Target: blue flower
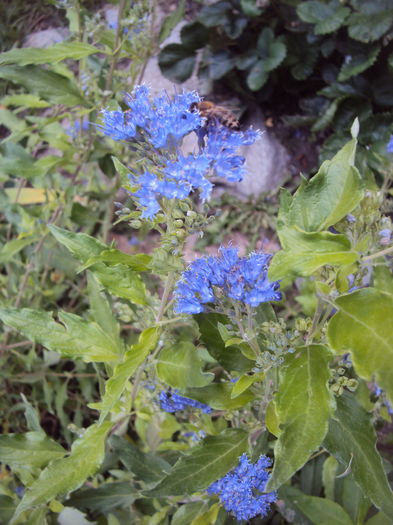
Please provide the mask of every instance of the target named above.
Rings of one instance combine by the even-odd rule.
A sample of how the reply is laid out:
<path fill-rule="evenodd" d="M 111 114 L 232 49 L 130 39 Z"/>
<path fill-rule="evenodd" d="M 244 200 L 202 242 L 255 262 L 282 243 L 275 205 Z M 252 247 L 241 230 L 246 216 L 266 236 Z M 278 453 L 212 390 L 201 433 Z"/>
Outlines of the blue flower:
<path fill-rule="evenodd" d="M 227 511 L 233 513 L 237 520 L 247 520 L 259 515 L 264 516 L 269 512 L 270 506 L 277 498 L 277 493 L 273 492 L 262 494 L 265 489 L 266 484 L 270 476 L 266 470 L 271 464 L 271 460 L 262 454 L 257 462 L 253 464 L 249 462 L 246 454 L 243 454 L 240 458 L 238 466 L 236 467 L 219 480 L 213 483 L 208 487 L 207 491 L 209 495 L 217 494 L 222 504 Z"/>
<path fill-rule="evenodd" d="M 212 409 L 207 405 L 186 397 L 181 396 L 177 394 L 178 390 L 171 392 L 166 392 L 162 391 L 159 395 L 160 404 L 161 408 L 167 412 L 172 413 L 184 410 L 188 407 L 193 407 L 193 408 L 202 410 L 202 412 L 207 413 L 211 413 Z"/>
<path fill-rule="evenodd" d="M 159 200 L 163 198 L 172 199 L 185 199 L 193 191 L 198 190 L 203 201 L 209 198 L 214 184 L 207 178 L 214 174 L 232 182 L 242 180 L 245 170 L 245 157 L 238 155 L 238 147 L 252 144 L 259 136 L 259 132 L 250 129 L 244 132 L 230 130 L 221 125 L 210 125 L 206 128 L 202 126 L 204 120 L 197 111 L 190 108 L 201 99 L 196 92 L 185 92 L 175 95 L 171 100 L 166 93 L 151 99 L 149 87 L 142 85 L 136 87 L 132 93 L 125 95 L 125 101 L 129 108 L 126 112 L 103 110 L 103 124 L 99 126 L 103 133 L 117 140 L 128 140 L 132 139 L 136 142 L 142 142 L 147 153 L 146 157 L 148 170 L 141 174 L 133 173 L 129 174 L 130 182 L 136 186 L 134 196 L 143 209 L 142 218 L 154 218 L 160 208 Z M 179 153 L 179 146 L 184 136 L 192 132 L 203 133 L 202 146 L 198 154 L 183 155 Z"/>
<path fill-rule="evenodd" d="M 136 129 L 140 128 L 146 140 L 150 141 L 155 148 L 159 148 L 176 146 L 183 137 L 200 126 L 202 121 L 198 113 L 190 110 L 191 104 L 200 100 L 199 95 L 195 92 L 185 92 L 177 95 L 171 100 L 166 93 L 151 100 L 149 87 L 142 85 L 136 87 L 132 93 L 125 96 L 125 101 L 129 107 L 128 112 L 103 110 L 104 124 L 101 128 L 105 134 L 116 140 L 126 140 L 135 137 Z"/>
<path fill-rule="evenodd" d="M 204 304 L 218 301 L 222 294 L 232 299 L 248 304 L 253 307 L 257 306 L 263 302 L 280 300 L 279 281 L 269 282 L 267 275 L 268 263 L 271 257 L 269 254 L 253 253 L 247 257 L 239 258 L 236 248 L 229 247 L 227 248 L 221 247 L 217 257 L 206 257 L 195 260 L 182 275 L 182 279 L 178 282 L 175 292 L 176 302 L 175 309 L 176 313 L 196 314 L 204 311 Z"/>
<path fill-rule="evenodd" d="M 386 148 L 387 152 L 392 153 L 393 153 L 393 136 L 392 134 Z"/>

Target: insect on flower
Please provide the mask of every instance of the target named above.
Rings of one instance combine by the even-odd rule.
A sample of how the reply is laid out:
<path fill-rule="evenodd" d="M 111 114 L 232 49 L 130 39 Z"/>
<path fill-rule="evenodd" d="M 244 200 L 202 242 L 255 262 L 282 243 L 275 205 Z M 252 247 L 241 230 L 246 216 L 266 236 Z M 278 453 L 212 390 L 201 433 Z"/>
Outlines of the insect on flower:
<path fill-rule="evenodd" d="M 205 126 L 213 125 L 217 125 L 217 123 L 221 124 L 229 129 L 239 131 L 240 127 L 238 119 L 236 117 L 230 110 L 223 106 L 217 105 L 212 102 L 208 101 L 202 101 L 198 102 L 194 102 L 190 107 L 191 111 L 197 110 L 199 112 L 200 116 L 206 119 Z"/>

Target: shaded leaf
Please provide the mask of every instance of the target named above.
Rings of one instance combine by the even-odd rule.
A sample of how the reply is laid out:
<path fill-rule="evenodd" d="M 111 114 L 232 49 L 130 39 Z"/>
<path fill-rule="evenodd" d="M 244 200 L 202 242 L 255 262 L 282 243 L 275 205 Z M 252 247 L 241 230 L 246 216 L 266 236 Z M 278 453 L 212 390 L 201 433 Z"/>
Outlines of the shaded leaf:
<path fill-rule="evenodd" d="M 106 483 L 96 488 L 83 489 L 74 494 L 66 501 L 66 505 L 88 510 L 97 510 L 105 514 L 106 514 L 112 510 L 129 507 L 133 503 L 136 498 L 136 491 L 130 482 L 114 482 L 112 483 Z"/>
<path fill-rule="evenodd" d="M 42 471 L 39 477 L 26 492 L 16 510 L 13 521 L 17 519 L 22 512 L 35 506 L 45 503 L 80 487 L 87 478 L 95 473 L 103 460 L 105 451 L 104 447 L 106 436 L 113 424 L 107 422 L 100 426 L 96 425 L 90 426 L 82 437 L 78 439 L 73 443 L 70 455 L 68 457 L 54 460 Z"/>
<path fill-rule="evenodd" d="M 283 486 L 279 492 L 279 497 L 294 503 L 299 510 L 316 525 L 354 525 L 353 521 L 344 509 L 339 505 L 333 501 L 324 498 L 307 495 L 295 488 L 290 486 Z"/>
<path fill-rule="evenodd" d="M 297 13 L 301 20 L 308 23 L 315 24 L 314 30 L 315 34 L 326 34 L 334 32 L 341 27 L 350 13 L 350 9 L 342 6 L 323 3 L 315 0 L 300 3 L 297 7 Z"/>
<path fill-rule="evenodd" d="M 329 364 L 331 357 L 331 353 L 325 345 L 311 345 L 298 348 L 296 352 L 287 356 L 284 366 L 280 368 L 280 387 L 275 397 L 277 416 L 281 431 L 275 445 L 275 461 L 271 477 L 266 487 L 267 492 L 275 490 L 291 477 L 308 460 L 310 455 L 320 446 L 328 429 L 328 422 L 333 404 L 332 395 L 328 387 L 330 376 Z"/>
<path fill-rule="evenodd" d="M 337 410 L 329 424 L 329 430 L 324 442 L 324 446 L 337 460 L 345 470 L 350 466 L 354 478 L 366 496 L 391 519 L 393 519 L 393 495 L 383 468 L 381 457 L 376 449 L 376 435 L 370 420 L 370 415 L 356 402 L 356 398 L 347 391 L 337 399 Z"/>
<path fill-rule="evenodd" d="M 71 106 L 76 105 L 88 105 L 80 92 L 76 84 L 68 78 L 48 70 L 46 70 L 38 66 L 21 66 L 13 65 L 11 66 L 2 66 L 0 69 L 0 78 L 2 78 L 23 86 L 29 91 L 40 96 L 43 99 L 56 104 L 63 104 Z"/>
<path fill-rule="evenodd" d="M 120 398 L 127 384 L 131 377 L 137 369 L 144 361 L 152 349 L 156 347 L 158 336 L 158 328 L 152 327 L 145 330 L 140 334 L 138 342 L 130 347 L 130 348 L 125 354 L 121 363 L 117 364 L 114 369 L 112 375 L 107 381 L 105 385 L 105 392 L 101 402 L 97 403 L 90 403 L 89 407 L 101 411 L 100 418 L 100 422 L 102 422 Z"/>
<path fill-rule="evenodd" d="M 18 466 L 38 467 L 41 468 L 45 466 L 54 459 L 62 457 L 67 453 L 62 446 L 51 439 L 41 432 L 33 432 L 22 434 L 5 434 L 0 436 L 0 461 L 8 465 L 12 468 Z"/>
<path fill-rule="evenodd" d="M 147 483 L 156 483 L 161 479 L 169 472 L 171 468 L 170 464 L 160 457 L 152 453 L 144 453 L 131 443 L 123 438 L 113 435 L 110 439 L 110 445 L 117 456 L 126 468 L 134 474 L 137 480 L 141 480 Z"/>
<path fill-rule="evenodd" d="M 170 44 L 164 47 L 159 56 L 158 62 L 162 73 L 169 79 L 176 82 L 183 82 L 191 76 L 194 68 L 196 58 L 193 50 L 190 50 L 182 45 L 173 43 L 175 44 Z"/>
<path fill-rule="evenodd" d="M 177 6 L 177 8 L 166 17 L 163 22 L 160 29 L 158 42 L 161 43 L 172 33 L 172 31 L 184 17 L 185 0 L 180 0 Z"/>
<path fill-rule="evenodd" d="M 379 46 L 373 46 L 366 52 L 359 53 L 346 59 L 340 70 L 337 80 L 340 82 L 345 82 L 350 78 L 361 73 L 366 70 L 375 63 L 379 54 L 380 50 Z"/>
<path fill-rule="evenodd" d="M 240 455 L 244 453 L 247 448 L 248 434 L 244 431 L 240 429 L 228 429 L 217 436 L 210 436 L 191 449 L 189 455 L 181 457 L 172 468 L 168 476 L 167 476 L 153 489 L 145 494 L 149 497 L 159 497 L 179 495 L 190 495 L 198 491 L 206 489 L 210 484 L 220 478 L 237 465 Z"/>

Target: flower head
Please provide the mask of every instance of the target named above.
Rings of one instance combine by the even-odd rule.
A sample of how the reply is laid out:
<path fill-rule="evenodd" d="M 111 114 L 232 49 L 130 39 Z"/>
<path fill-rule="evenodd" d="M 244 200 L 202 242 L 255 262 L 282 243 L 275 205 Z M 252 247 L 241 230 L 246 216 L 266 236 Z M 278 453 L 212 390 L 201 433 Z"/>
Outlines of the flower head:
<path fill-rule="evenodd" d="M 277 498 L 277 493 L 273 492 L 262 494 L 269 478 L 269 473 L 265 469 L 271 465 L 271 460 L 262 454 L 257 462 L 253 464 L 249 462 L 246 454 L 243 454 L 240 458 L 238 466 L 236 467 L 219 480 L 210 485 L 207 490 L 208 494 L 217 494 L 226 510 L 233 513 L 237 520 L 247 520 L 259 515 L 265 516 L 269 512 L 270 506 Z"/>
<path fill-rule="evenodd" d="M 204 311 L 203 304 L 217 301 L 222 294 L 234 300 L 241 301 L 254 307 L 264 302 L 282 299 L 279 290 L 279 281 L 269 282 L 267 275 L 268 263 L 272 255 L 253 252 L 247 257 L 239 257 L 236 248 L 229 247 L 227 248 L 221 247 L 218 256 L 205 257 L 195 260 L 182 275 L 182 280 L 178 282 L 175 293 L 176 301 L 175 311 L 179 313 L 195 314 Z"/>
<path fill-rule="evenodd" d="M 162 391 L 159 395 L 160 404 L 161 408 L 167 412 L 172 413 L 179 411 L 185 410 L 188 406 L 191 407 L 202 410 L 202 412 L 207 413 L 212 412 L 212 408 L 205 404 L 189 398 L 178 395 L 177 390 L 171 392 L 166 392 Z"/>

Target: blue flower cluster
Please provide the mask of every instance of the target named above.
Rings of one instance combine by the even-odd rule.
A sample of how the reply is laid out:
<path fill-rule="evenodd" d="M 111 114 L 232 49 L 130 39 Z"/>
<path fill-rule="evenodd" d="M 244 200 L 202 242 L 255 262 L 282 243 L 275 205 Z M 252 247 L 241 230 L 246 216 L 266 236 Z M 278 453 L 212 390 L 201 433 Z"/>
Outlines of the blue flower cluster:
<path fill-rule="evenodd" d="M 271 465 L 271 460 L 262 454 L 257 462 L 253 464 L 249 462 L 246 454 L 240 456 L 239 465 L 232 470 L 219 480 L 210 485 L 207 491 L 209 495 L 217 494 L 221 502 L 226 510 L 233 513 L 237 520 L 247 520 L 259 515 L 264 516 L 270 511 L 270 506 L 277 498 L 277 493 L 273 492 L 261 494 L 265 489 L 266 484 L 269 478 L 269 474 L 265 469 Z"/>
<path fill-rule="evenodd" d="M 268 264 L 271 254 L 253 253 L 246 257 L 238 257 L 237 248 L 228 247 L 228 248 L 221 247 L 218 256 L 203 257 L 194 261 L 182 275 L 182 280 L 178 282 L 175 292 L 176 302 L 175 309 L 176 313 L 196 314 L 204 311 L 203 304 L 214 302 L 221 296 L 220 291 L 229 298 L 241 301 L 254 307 L 263 302 L 281 300 L 281 294 L 278 290 L 279 281 L 269 282 L 267 275 Z"/>
<path fill-rule="evenodd" d="M 393 153 L 393 135 L 391 135 L 390 139 L 387 145 L 387 152 L 392 153 Z"/>
<path fill-rule="evenodd" d="M 139 188 L 133 192 L 143 210 L 142 218 L 153 218 L 160 209 L 158 199 L 163 197 L 169 199 L 184 199 L 194 190 L 200 191 L 202 200 L 209 199 L 213 186 L 207 177 L 214 174 L 232 182 L 241 181 L 245 173 L 244 158 L 236 153 L 241 145 L 251 145 L 259 136 L 259 132 L 251 129 L 244 132 L 232 131 L 219 124 L 202 128 L 204 121 L 197 110 L 190 109 L 201 99 L 196 92 L 183 92 L 170 99 L 166 93 L 151 100 L 148 86 L 137 86 L 132 94 L 127 94 L 125 100 L 130 109 L 124 112 L 103 110 L 104 125 L 100 126 L 104 133 L 116 140 L 144 140 L 150 143 L 156 151 L 156 158 L 151 168 L 143 173 L 131 173 L 129 177 L 132 185 Z M 203 128 L 203 136 L 202 147 L 198 153 L 185 156 L 179 153 L 178 148 L 184 136 L 194 131 L 198 134 Z"/>
<path fill-rule="evenodd" d="M 193 408 L 202 410 L 202 412 L 207 413 L 212 413 L 212 408 L 205 404 L 189 398 L 178 395 L 177 390 L 171 392 L 163 392 L 159 393 L 160 407 L 167 412 L 172 413 L 184 410 L 188 407 L 193 407 Z"/>

